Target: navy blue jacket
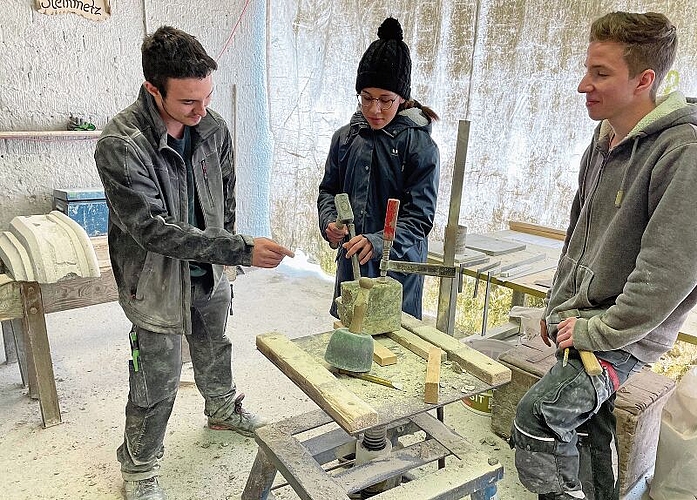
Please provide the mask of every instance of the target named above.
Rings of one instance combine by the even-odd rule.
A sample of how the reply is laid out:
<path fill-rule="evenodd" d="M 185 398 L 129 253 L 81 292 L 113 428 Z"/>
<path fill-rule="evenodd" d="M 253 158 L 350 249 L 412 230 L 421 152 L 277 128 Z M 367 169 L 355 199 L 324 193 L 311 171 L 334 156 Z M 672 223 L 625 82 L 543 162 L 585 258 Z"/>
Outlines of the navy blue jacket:
<path fill-rule="evenodd" d="M 349 124 L 337 130 L 333 136 L 323 179 L 319 187 L 318 208 L 320 233 L 326 239 L 325 230 L 330 222 L 336 221 L 337 213 L 334 201 L 334 195 L 344 192 L 348 194 L 355 218 L 356 234 L 362 234 L 372 242 L 373 254 L 369 262 L 361 266 L 361 276 L 378 277 L 383 247 L 382 237 L 387 201 L 390 197 L 401 200 L 395 238 L 389 259 L 403 261 L 426 262 L 428 247 L 428 235 L 432 228 L 436 207 L 439 177 L 439 150 L 431 136 L 431 122 L 419 108 L 412 108 L 399 112 L 389 124 L 380 130 L 372 130 L 359 109 L 353 116 Z M 403 284 L 403 311 L 421 319 L 423 285 L 424 277 L 416 274 L 388 273 Z M 354 279 L 350 259 L 345 258 L 346 250 L 340 246 L 337 255 L 337 269 L 335 285 L 335 297 L 340 294 L 340 283 Z M 337 316 L 335 303 L 333 301 L 330 313 Z"/>

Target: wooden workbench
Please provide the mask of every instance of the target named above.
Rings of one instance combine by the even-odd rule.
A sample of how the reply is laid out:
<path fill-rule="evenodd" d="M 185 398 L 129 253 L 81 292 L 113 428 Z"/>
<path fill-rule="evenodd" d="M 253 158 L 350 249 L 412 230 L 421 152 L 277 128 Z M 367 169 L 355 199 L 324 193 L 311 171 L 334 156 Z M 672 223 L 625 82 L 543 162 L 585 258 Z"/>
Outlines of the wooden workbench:
<path fill-rule="evenodd" d="M 113 301 L 118 299 L 115 281 L 109 262 L 106 237 L 91 238 L 100 266 L 100 278 L 73 278 L 54 283 L 44 284 L 33 282 L 17 282 L 5 274 L 0 274 L 0 321 L 3 325 L 3 335 L 11 334 L 20 346 L 18 359 L 23 381 L 29 386 L 29 396 L 39 401 L 43 425 L 47 427 L 61 423 L 61 416 L 54 376 L 50 347 L 45 320 L 45 314 Z"/>
<path fill-rule="evenodd" d="M 383 492 L 373 498 L 380 500 L 409 497 L 424 499 L 456 499 L 468 495 L 476 499 L 492 499 L 503 470 L 496 459 L 478 452 L 469 443 L 427 412 L 463 398 L 486 391 L 510 380 L 510 370 L 478 353 L 473 354 L 471 369 L 485 378 L 499 381 L 492 384 L 456 367 L 453 359 L 459 359 L 466 366 L 467 346 L 405 314 L 402 327 L 441 347 L 449 358 L 441 365 L 438 403 L 424 403 L 426 360 L 384 335 L 374 336 L 375 340 L 397 354 L 397 363 L 386 366 L 373 365 L 370 374 L 401 383 L 404 391 L 344 375 L 333 375 L 323 359 L 332 331 L 291 340 L 277 332 L 257 336 L 257 348 L 321 408 L 322 412 L 304 415 L 258 429 L 256 437 L 259 450 L 242 496 L 243 500 L 274 498 L 270 491 L 276 472 L 280 471 L 302 499 L 345 500 L 349 494 L 414 468 L 453 455 L 451 463 L 428 478 L 411 482 Z M 346 471 L 328 475 L 321 465 L 350 452 L 361 432 L 378 428 L 389 429 L 393 436 L 424 430 L 427 439 Z M 304 442 L 297 435 L 329 423 L 339 424 L 339 428 Z"/>
<path fill-rule="evenodd" d="M 491 283 L 511 289 L 516 294 L 523 294 L 541 298 L 545 297 L 554 275 L 563 243 L 563 232 L 530 224 L 510 223 L 519 230 L 505 230 L 488 233 L 485 235 L 493 238 L 525 244 L 525 250 L 494 256 L 489 256 L 489 262 L 470 266 L 465 265 L 463 270 L 465 275 L 480 279 L 486 279 L 486 273 L 478 274 L 477 269 L 500 260 L 502 266 L 510 265 L 516 262 L 520 262 L 536 255 L 543 254 L 544 258 L 530 265 L 531 269 L 518 276 L 503 278 L 498 275 L 491 276 Z M 677 340 L 697 345 L 697 309 L 693 309 L 681 328 Z M 442 244 L 436 243 L 429 243 L 429 262 L 438 263 L 442 262 Z M 463 263 L 464 256 L 456 256 L 456 265 Z M 517 303 L 513 305 L 523 305 Z"/>

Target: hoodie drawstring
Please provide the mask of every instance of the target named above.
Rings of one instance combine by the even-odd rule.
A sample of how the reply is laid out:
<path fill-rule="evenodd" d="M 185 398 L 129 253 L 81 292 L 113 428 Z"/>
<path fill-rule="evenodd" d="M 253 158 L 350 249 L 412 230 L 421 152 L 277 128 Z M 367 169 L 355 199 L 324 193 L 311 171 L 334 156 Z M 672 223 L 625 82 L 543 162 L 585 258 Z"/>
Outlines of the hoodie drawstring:
<path fill-rule="evenodd" d="M 622 179 L 619 190 L 617 192 L 615 202 L 615 207 L 620 209 L 623 198 L 626 186 L 628 174 L 633 159 L 637 149 L 639 140 L 639 136 L 635 136 L 631 154 L 628 162 L 625 162 L 623 174 Z"/>

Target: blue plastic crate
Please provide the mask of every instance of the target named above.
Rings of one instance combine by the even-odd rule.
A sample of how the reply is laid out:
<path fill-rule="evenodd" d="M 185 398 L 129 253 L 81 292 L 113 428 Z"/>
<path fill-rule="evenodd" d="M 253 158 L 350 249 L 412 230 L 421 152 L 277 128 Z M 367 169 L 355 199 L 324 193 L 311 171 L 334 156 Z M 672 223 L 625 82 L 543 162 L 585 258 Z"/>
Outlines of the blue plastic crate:
<path fill-rule="evenodd" d="M 77 222 L 87 233 L 89 237 L 105 235 L 107 233 L 108 221 L 108 211 L 103 190 L 100 188 L 85 188 L 83 189 L 54 189 L 53 196 L 53 201 L 54 209 L 58 210 Z"/>

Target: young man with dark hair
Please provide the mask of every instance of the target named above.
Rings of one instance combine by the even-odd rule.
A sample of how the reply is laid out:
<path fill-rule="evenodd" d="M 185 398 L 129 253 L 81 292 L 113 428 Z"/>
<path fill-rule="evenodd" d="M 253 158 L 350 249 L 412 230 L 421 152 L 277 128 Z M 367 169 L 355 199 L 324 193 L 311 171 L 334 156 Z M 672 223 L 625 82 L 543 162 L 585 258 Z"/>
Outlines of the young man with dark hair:
<path fill-rule="evenodd" d="M 657 88 L 674 61 L 677 43 L 676 28 L 662 14 L 613 12 L 593 22 L 585 64 L 587 70 L 577 90 L 585 95 L 589 117 L 600 122 L 580 164 L 579 186 L 571 210 L 571 219 L 542 322 L 542 340 L 554 339 L 558 348 L 556 365 L 525 395 L 518 405 L 511 441 L 516 448 L 515 460 L 521 482 L 543 500 L 593 498 L 597 500 L 618 499 L 615 432 L 613 409 L 616 389 L 633 373 L 656 360 L 673 346 L 682 322 L 697 302 L 697 215 L 693 198 L 697 188 L 697 109 L 678 92 L 656 99 Z M 583 425 L 588 433 L 592 459 L 592 487 L 579 480 L 578 428 Z M 601 375 L 591 376 L 585 372 L 578 351 L 593 351 L 603 369 Z M 563 350 L 569 349 L 568 363 L 564 362 Z"/>
<path fill-rule="evenodd" d="M 124 440 L 117 452 L 124 481 L 125 497 L 129 500 L 160 500 L 166 497 L 156 478 L 164 449 L 163 440 L 180 381 L 182 334 L 187 335 L 196 384 L 205 401 L 205 412 L 210 428 L 231 430 L 250 436 L 264 420 L 242 408 L 243 393 L 237 393 L 231 369 L 231 344 L 225 333 L 232 292 L 222 266 L 244 266 L 274 267 L 293 252 L 271 240 L 235 234 L 235 174 L 231 136 L 223 119 L 208 108 L 213 90 L 212 73 L 218 66 L 193 36 L 166 25 L 145 38 L 141 51 L 145 80 L 136 101 L 109 121 L 97 144 L 95 158 L 109 208 L 109 250 L 121 306 L 133 326 L 129 335 L 132 351 Z"/>

